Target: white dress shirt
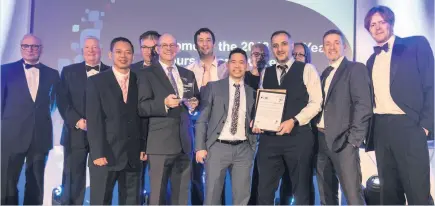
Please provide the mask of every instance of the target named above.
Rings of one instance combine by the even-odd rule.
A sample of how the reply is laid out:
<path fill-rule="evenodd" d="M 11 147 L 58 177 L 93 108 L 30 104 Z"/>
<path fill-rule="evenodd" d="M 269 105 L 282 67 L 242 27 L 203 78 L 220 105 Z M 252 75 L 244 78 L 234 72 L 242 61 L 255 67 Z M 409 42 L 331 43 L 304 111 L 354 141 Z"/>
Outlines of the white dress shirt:
<path fill-rule="evenodd" d="M 25 68 L 25 64 L 23 64 L 23 67 L 25 74 L 29 91 L 31 95 L 32 100 L 35 102 L 39 85 L 40 73 L 39 69 L 32 67 L 28 69 Z M 28 64 L 30 63 L 26 62 L 24 63 Z M 35 63 L 38 64 L 39 64 L 39 62 Z"/>
<path fill-rule="evenodd" d="M 184 90 L 183 85 L 183 83 L 179 74 L 177 66 L 175 64 L 169 66 L 174 67 L 173 68 L 172 71 L 172 74 L 176 82 L 177 86 L 178 94 L 179 94 L 179 98 L 182 99 L 183 97 Z M 164 71 L 168 78 L 169 80 L 170 78 L 168 69 L 169 65 L 164 64 L 164 63 L 159 60 L 160 63 L 163 68 Z"/>
<path fill-rule="evenodd" d="M 235 93 L 236 89 L 234 86 L 235 82 L 230 78 L 229 79 L 229 102 L 227 112 L 227 117 L 220 135 L 219 135 L 218 139 L 223 140 L 233 141 L 238 140 L 246 140 L 246 123 L 245 125 L 246 117 L 246 96 L 243 79 L 240 83 L 240 102 L 238 114 L 237 132 L 233 135 L 231 133 L 232 111 L 234 105 Z"/>
<path fill-rule="evenodd" d="M 336 61 L 330 65 L 333 68 L 330 73 L 328 77 L 324 80 L 325 82 L 325 86 L 323 89 L 325 95 L 324 99 L 328 98 L 327 97 L 327 93 L 328 93 L 331 82 L 336 72 L 338 67 L 339 67 L 341 63 L 344 58 L 344 56 L 342 56 Z M 322 111 L 321 119 L 317 125 L 318 128 L 324 128 L 324 111 Z"/>
<path fill-rule="evenodd" d="M 301 126 L 309 123 L 311 119 L 317 115 L 321 111 L 322 99 L 323 101 L 322 95 L 320 78 L 318 73 L 314 65 L 307 63 L 304 68 L 303 79 L 304 85 L 306 86 L 308 95 L 309 95 L 309 99 L 307 104 L 295 117 L 298 121 Z M 286 70 L 287 74 L 295 60 L 293 57 L 288 60 L 286 64 L 288 67 Z M 264 74 L 266 70 L 265 68 L 261 73 L 261 77 L 259 87 L 261 89 L 263 89 L 263 84 Z M 277 68 L 278 64 L 277 64 L 275 69 L 276 69 L 278 84 L 280 84 L 281 69 Z"/>
<path fill-rule="evenodd" d="M 99 69 L 98 71 L 93 69 L 94 70 L 87 71 L 86 74 L 87 72 L 87 77 L 90 77 L 97 74 L 101 71 L 101 62 L 98 64 L 96 65 L 99 65 Z M 84 64 L 87 66 L 94 67 L 86 63 Z"/>
<path fill-rule="evenodd" d="M 381 53 L 376 56 L 374 62 L 372 71 L 372 75 L 374 91 L 375 104 L 374 109 L 374 114 L 405 114 L 405 112 L 399 108 L 392 98 L 390 91 L 390 70 L 392 54 L 393 47 L 395 39 L 394 34 L 387 42 L 389 46 L 388 52 L 381 50 Z"/>
<path fill-rule="evenodd" d="M 119 71 L 118 71 L 113 67 L 112 66 L 112 70 L 121 89 L 122 87 L 121 83 L 125 77 L 130 75 L 130 69 L 129 69 L 127 74 L 120 73 Z M 127 93 L 128 95 L 129 83 L 130 78 L 128 78 L 126 82 Z"/>
<path fill-rule="evenodd" d="M 196 61 L 187 66 L 186 69 L 190 70 L 194 73 L 198 88 L 199 89 L 201 89 L 204 72 L 204 61 L 203 63 L 200 59 Z M 218 75 L 223 72 L 227 69 L 225 63 L 218 65 L 218 61 L 217 61 L 216 57 L 215 57 L 211 65 L 210 70 L 210 80 L 209 82 L 217 81 L 223 78 Z"/>

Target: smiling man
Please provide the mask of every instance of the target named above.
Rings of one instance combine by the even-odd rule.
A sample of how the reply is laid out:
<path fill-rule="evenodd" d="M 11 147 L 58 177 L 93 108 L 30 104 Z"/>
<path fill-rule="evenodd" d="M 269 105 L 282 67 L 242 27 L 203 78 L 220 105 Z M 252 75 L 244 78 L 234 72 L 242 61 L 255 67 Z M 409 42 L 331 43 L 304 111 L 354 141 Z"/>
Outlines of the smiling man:
<path fill-rule="evenodd" d="M 250 87 L 244 83 L 243 78 L 247 68 L 247 53 L 238 47 L 230 52 L 228 64 L 229 72 L 229 78 L 209 83 L 207 96 L 202 102 L 201 114 L 196 122 L 196 132 L 195 141 L 196 161 L 205 165 L 206 172 L 207 172 L 205 184 L 206 186 L 205 205 L 221 205 L 221 196 L 227 171 L 229 168 L 232 181 L 233 205 L 247 205 L 249 200 L 250 194 L 251 178 L 251 171 L 256 147 L 257 137 L 251 132 L 249 124 L 254 107 L 254 99 L 255 91 Z"/>
<path fill-rule="evenodd" d="M 432 50 L 426 38 L 421 36 L 402 38 L 394 35 L 395 15 L 390 8 L 383 6 L 378 6 L 370 9 L 365 18 L 365 27 L 377 44 L 374 48 L 374 52 L 367 61 L 367 66 L 372 78 L 374 90 L 374 118 L 373 139 L 378 171 L 381 183 L 381 204 L 403 205 L 406 201 L 410 205 L 427 205 L 429 200 L 430 182 L 429 154 L 427 140 L 428 136 L 433 136 L 434 128 L 434 58 Z"/>

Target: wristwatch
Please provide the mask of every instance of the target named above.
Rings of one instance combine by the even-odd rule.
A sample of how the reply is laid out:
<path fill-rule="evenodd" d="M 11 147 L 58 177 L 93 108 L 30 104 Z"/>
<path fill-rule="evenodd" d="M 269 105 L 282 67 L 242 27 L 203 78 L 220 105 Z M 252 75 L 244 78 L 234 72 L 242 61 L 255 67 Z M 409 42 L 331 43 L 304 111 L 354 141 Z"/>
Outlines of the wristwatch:
<path fill-rule="evenodd" d="M 299 121 L 294 117 L 290 118 L 293 120 L 294 120 L 294 124 L 295 126 L 299 126 Z"/>

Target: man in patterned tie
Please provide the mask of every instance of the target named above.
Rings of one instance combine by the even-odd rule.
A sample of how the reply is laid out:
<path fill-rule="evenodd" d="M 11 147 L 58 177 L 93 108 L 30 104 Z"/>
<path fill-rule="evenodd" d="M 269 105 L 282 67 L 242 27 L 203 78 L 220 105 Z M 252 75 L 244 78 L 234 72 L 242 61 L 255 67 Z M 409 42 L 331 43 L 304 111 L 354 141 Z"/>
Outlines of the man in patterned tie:
<path fill-rule="evenodd" d="M 263 205 L 272 205 L 274 202 L 275 192 L 278 187 L 280 178 L 285 170 L 286 166 L 290 177 L 295 198 L 295 204 L 302 204 L 306 205 L 310 204 L 310 185 L 312 185 L 312 159 L 314 147 L 314 137 L 309 124 L 311 119 L 317 115 L 321 110 L 322 98 L 320 79 L 316 69 L 313 65 L 295 61 L 291 55 L 293 51 L 293 42 L 289 33 L 285 31 L 276 31 L 271 36 L 272 51 L 278 63 L 263 70 L 260 81 L 260 89 L 284 89 L 287 91 L 282 121 L 278 132 L 265 132 L 260 135 L 260 143 L 258 148 L 257 159 L 259 174 L 258 204 Z M 254 132 L 261 132 L 257 130 Z"/>
<path fill-rule="evenodd" d="M 69 65 L 63 68 L 61 74 L 61 86 L 58 93 L 58 105 L 60 113 L 64 121 L 61 143 L 64 149 L 64 164 L 62 178 L 63 191 L 62 194 L 62 204 L 82 205 L 84 199 L 86 184 L 86 163 L 89 151 L 89 147 L 87 137 L 87 128 L 85 112 L 85 94 L 87 78 L 111 68 L 101 62 L 101 51 L 99 38 L 90 36 L 85 38 L 83 48 L 83 62 Z"/>
<path fill-rule="evenodd" d="M 110 47 L 109 58 L 113 60 L 113 68 L 89 78 L 87 83 L 86 98 L 86 113 L 88 129 L 88 137 L 90 152 L 89 159 L 90 181 L 90 205 L 107 205 L 112 203 L 112 195 L 115 182 L 118 181 L 119 189 L 119 205 L 140 205 L 140 189 L 142 185 L 142 171 L 143 163 L 147 158 L 145 151 L 145 140 L 140 132 L 140 120 L 137 114 L 138 94 L 136 73 L 130 71 L 134 51 L 131 42 L 127 39 L 123 37 L 119 37 L 112 40 Z"/>
<path fill-rule="evenodd" d="M 247 205 L 250 197 L 251 173 L 256 146 L 257 139 L 250 129 L 251 116 L 253 112 L 255 103 L 254 97 L 255 91 L 249 86 L 245 84 L 243 80 L 247 67 L 247 56 L 245 51 L 239 48 L 230 51 L 229 60 L 227 64 L 229 71 L 229 78 L 209 83 L 207 87 L 208 92 L 206 97 L 202 100 L 201 114 L 196 123 L 195 149 L 196 153 L 196 161 L 205 165 L 206 175 L 206 192 L 204 205 L 217 205 L 221 204 L 221 196 L 227 171 L 229 168 L 232 182 L 233 205 Z"/>
<path fill-rule="evenodd" d="M 159 55 L 159 61 L 138 73 L 139 101 L 139 116 L 149 118 L 149 126 L 146 151 L 149 156 L 149 171 L 151 187 L 150 205 L 163 204 L 180 204 L 184 205 L 188 204 L 191 175 L 191 168 L 192 138 L 189 132 L 190 123 L 188 109 L 192 107 L 188 100 L 194 97 L 198 97 L 199 93 L 193 72 L 175 64 L 175 59 L 179 49 L 176 39 L 171 34 L 163 34 L 159 39 L 156 50 Z M 171 187 L 171 202 L 166 202 L 167 187 L 169 179 Z"/>

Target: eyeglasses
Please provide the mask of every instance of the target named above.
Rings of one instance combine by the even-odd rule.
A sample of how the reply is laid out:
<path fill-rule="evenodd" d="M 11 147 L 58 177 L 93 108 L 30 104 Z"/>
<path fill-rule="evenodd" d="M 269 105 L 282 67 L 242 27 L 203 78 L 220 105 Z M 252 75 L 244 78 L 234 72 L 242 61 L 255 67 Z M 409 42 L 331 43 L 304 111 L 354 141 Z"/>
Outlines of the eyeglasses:
<path fill-rule="evenodd" d="M 261 57 L 259 56 L 264 57 L 267 55 L 265 53 L 255 52 L 253 52 L 252 55 L 256 57 Z"/>
<path fill-rule="evenodd" d="M 176 44 L 168 44 L 170 45 L 166 44 L 162 44 L 160 45 L 156 45 L 164 49 L 173 49 L 177 48 L 178 45 Z"/>
<path fill-rule="evenodd" d="M 296 58 L 296 57 L 300 56 L 301 57 L 305 57 L 305 54 L 301 53 L 293 53 L 292 56 Z"/>
<path fill-rule="evenodd" d="M 141 45 L 141 49 L 145 49 L 152 50 L 156 47 L 155 46 L 151 46 L 151 47 L 143 45 L 142 47 Z"/>
<path fill-rule="evenodd" d="M 33 45 L 25 44 L 21 44 L 21 49 L 25 50 L 26 49 L 38 50 L 43 46 L 41 45 L 37 45 L 31 44 Z"/>

